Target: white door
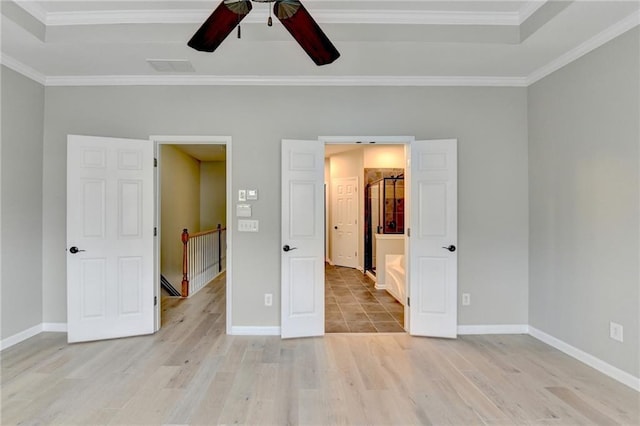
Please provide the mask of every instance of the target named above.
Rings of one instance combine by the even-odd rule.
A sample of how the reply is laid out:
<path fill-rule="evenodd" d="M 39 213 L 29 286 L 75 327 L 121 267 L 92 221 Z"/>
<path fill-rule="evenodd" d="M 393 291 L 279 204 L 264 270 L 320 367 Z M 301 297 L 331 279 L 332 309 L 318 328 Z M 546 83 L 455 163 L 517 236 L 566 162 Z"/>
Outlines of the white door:
<path fill-rule="evenodd" d="M 286 338 L 324 335 L 324 183 L 324 143 L 320 141 L 282 140 L 281 180 L 282 184 L 281 263 L 281 337 Z"/>
<path fill-rule="evenodd" d="M 333 239 L 332 240 L 332 261 L 334 265 L 356 268 L 358 264 L 357 250 L 358 246 L 358 231 L 357 224 L 358 212 L 357 177 L 341 178 L 332 179 L 331 199 L 332 223 L 331 223 Z"/>
<path fill-rule="evenodd" d="M 67 314 L 69 343 L 154 333 L 153 235 L 154 231 L 153 145 L 151 141 L 69 135 L 67 149 Z"/>
<path fill-rule="evenodd" d="M 416 335 L 455 338 L 457 333 L 457 155 L 457 140 L 434 140 L 411 142 L 409 171 L 410 193 L 410 205 L 409 270 L 409 295 L 410 299 L 409 328 L 411 334 Z"/>

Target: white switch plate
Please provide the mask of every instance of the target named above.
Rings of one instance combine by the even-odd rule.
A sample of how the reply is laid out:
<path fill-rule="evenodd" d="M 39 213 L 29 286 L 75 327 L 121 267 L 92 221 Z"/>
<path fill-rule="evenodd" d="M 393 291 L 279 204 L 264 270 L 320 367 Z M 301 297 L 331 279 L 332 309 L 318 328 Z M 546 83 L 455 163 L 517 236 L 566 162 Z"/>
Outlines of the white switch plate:
<path fill-rule="evenodd" d="M 238 201 L 245 201 L 247 200 L 246 195 L 246 190 L 239 190 L 238 193 Z"/>
<path fill-rule="evenodd" d="M 265 306 L 272 306 L 273 302 L 273 298 L 272 294 L 266 293 L 264 296 L 264 302 Z"/>
<path fill-rule="evenodd" d="M 241 232 L 258 232 L 259 228 L 259 221 L 257 220 L 238 220 L 238 231 Z"/>
<path fill-rule="evenodd" d="M 246 193 L 246 196 L 247 200 L 258 200 L 258 190 L 256 189 L 248 189 Z"/>

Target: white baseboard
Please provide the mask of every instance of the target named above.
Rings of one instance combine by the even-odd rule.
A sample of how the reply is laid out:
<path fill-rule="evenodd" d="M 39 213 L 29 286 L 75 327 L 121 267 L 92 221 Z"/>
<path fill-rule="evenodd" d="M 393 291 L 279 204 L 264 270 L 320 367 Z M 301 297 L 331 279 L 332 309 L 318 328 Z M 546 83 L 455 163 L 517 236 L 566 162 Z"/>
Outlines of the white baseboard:
<path fill-rule="evenodd" d="M 15 334 L 0 341 L 0 350 L 3 350 L 15 345 L 42 332 L 43 330 L 43 324 L 39 324 L 30 328 Z"/>
<path fill-rule="evenodd" d="M 365 273 L 367 277 L 368 277 L 375 283 L 377 283 L 377 276 L 370 272 L 372 271 L 367 270 Z"/>
<path fill-rule="evenodd" d="M 529 334 L 529 326 L 526 324 L 499 324 L 497 325 L 464 325 L 458 326 L 457 331 L 459 335 L 480 335 L 487 334 L 485 335 L 494 334 Z"/>
<path fill-rule="evenodd" d="M 386 290 L 386 285 L 384 284 L 380 284 L 376 281 L 375 285 L 375 289 L 378 290 Z"/>
<path fill-rule="evenodd" d="M 42 331 L 47 332 L 67 332 L 67 323 L 43 323 L 42 326 Z"/>
<path fill-rule="evenodd" d="M 561 340 L 533 327 L 529 326 L 529 334 L 533 337 L 559 350 L 591 367 L 639 392 L 640 392 L 640 378 L 636 377 L 605 362 L 596 357 L 585 352 Z"/>
<path fill-rule="evenodd" d="M 278 326 L 265 327 L 255 326 L 232 326 L 230 334 L 233 335 L 265 336 L 281 336 L 281 328 Z"/>

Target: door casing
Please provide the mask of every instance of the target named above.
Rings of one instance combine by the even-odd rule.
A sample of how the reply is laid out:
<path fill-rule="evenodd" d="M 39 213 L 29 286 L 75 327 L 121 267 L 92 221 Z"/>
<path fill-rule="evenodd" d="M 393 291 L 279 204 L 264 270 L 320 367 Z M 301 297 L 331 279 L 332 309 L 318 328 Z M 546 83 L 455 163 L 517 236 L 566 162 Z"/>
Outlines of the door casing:
<path fill-rule="evenodd" d="M 154 261 L 155 271 L 154 275 L 155 283 L 155 294 L 158 299 L 155 312 L 155 331 L 159 330 L 161 325 L 160 280 L 160 240 L 162 231 L 160 226 L 161 220 L 161 204 L 160 196 L 161 192 L 159 175 L 161 164 L 159 145 L 167 144 L 174 145 L 226 145 L 226 222 L 227 230 L 226 235 L 227 241 L 226 264 L 226 333 L 231 335 L 232 323 L 232 264 L 232 226 L 233 222 L 232 209 L 233 202 L 232 185 L 232 136 L 187 136 L 155 135 L 148 138 L 154 142 L 155 158 L 159 160 L 155 172 L 155 225 L 159 232 L 155 240 Z"/>

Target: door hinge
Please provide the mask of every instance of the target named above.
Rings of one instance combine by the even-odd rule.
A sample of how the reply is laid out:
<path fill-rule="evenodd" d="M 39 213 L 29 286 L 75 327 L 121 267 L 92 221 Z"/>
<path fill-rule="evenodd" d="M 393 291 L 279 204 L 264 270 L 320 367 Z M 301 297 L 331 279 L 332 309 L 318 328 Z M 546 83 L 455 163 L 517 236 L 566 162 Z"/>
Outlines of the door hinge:
<path fill-rule="evenodd" d="M 158 163 L 157 158 L 154 158 L 154 167 L 157 167 L 158 165 Z"/>
<path fill-rule="evenodd" d="M 157 306 L 157 296 L 154 296 L 154 306 Z"/>
<path fill-rule="evenodd" d="M 157 236 L 157 227 L 154 227 L 154 236 Z"/>
<path fill-rule="evenodd" d="M 407 306 L 410 307 L 410 297 L 407 297 Z"/>
<path fill-rule="evenodd" d="M 410 237 L 411 235 L 410 228 L 407 228 L 407 236 Z"/>

